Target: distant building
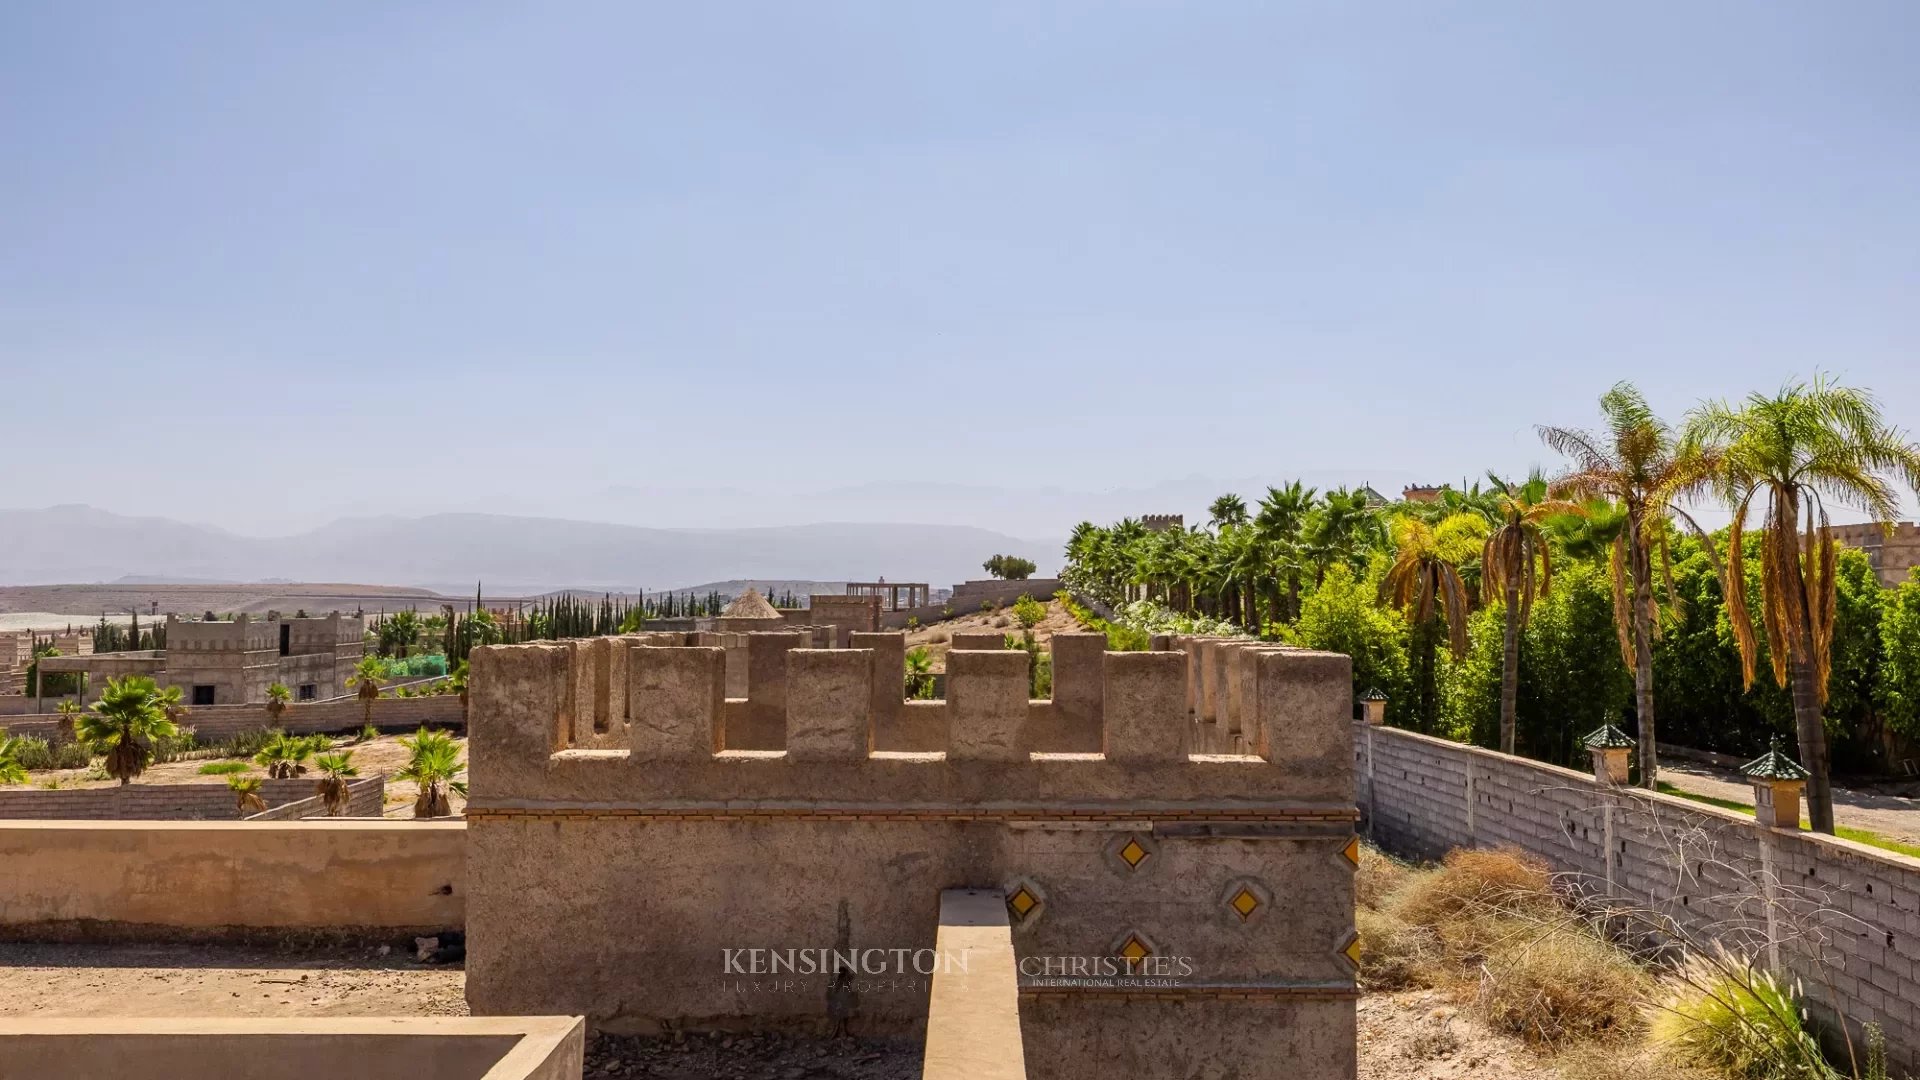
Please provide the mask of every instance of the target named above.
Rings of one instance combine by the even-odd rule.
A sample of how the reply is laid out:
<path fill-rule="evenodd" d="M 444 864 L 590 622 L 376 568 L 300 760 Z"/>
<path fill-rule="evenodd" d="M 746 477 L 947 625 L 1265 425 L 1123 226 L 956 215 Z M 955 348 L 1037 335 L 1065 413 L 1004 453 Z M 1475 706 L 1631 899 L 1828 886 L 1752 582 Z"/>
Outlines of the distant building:
<path fill-rule="evenodd" d="M 1430 503 L 1438 501 L 1441 493 L 1447 489 L 1445 485 L 1434 486 L 1424 485 L 1410 485 L 1403 488 L 1402 499 L 1409 502 Z"/>
<path fill-rule="evenodd" d="M 265 703 L 268 687 L 277 682 L 289 687 L 296 702 L 341 697 L 349 692 L 348 682 L 365 651 L 363 618 L 335 613 L 320 618 L 251 618 L 243 613 L 232 620 L 184 620 L 168 615 L 165 632 L 166 649 L 42 658 L 42 672 L 75 672 L 86 676 L 82 689 L 83 701 L 96 701 L 107 679 L 135 673 L 153 678 L 161 687 L 180 686 L 185 704 L 192 706 Z"/>
<path fill-rule="evenodd" d="M 1864 552 L 1883 586 L 1891 588 L 1905 581 L 1913 568 L 1920 563 L 1920 528 L 1913 523 L 1903 521 L 1888 525 L 1884 522 L 1831 526 L 1828 531 L 1837 539 Z"/>
<path fill-rule="evenodd" d="M 74 632 L 39 635 L 30 630 L 0 631 L 0 695 L 15 696 L 25 694 L 28 669 L 33 664 L 35 642 L 49 643 L 62 656 L 75 656 L 91 654 L 93 650 L 91 633 Z"/>
<path fill-rule="evenodd" d="M 1179 514 L 1144 514 L 1140 519 L 1142 526 L 1149 532 L 1179 531 L 1184 529 L 1184 516 Z"/>

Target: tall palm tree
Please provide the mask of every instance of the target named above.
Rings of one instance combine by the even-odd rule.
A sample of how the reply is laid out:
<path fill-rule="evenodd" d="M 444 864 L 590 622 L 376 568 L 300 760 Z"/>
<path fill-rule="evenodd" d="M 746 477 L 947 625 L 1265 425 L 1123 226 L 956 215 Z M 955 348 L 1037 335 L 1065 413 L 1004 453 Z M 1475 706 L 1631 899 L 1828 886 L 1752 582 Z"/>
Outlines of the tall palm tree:
<path fill-rule="evenodd" d="M 1241 624 L 1249 633 L 1257 635 L 1261 629 L 1258 611 L 1258 587 L 1268 568 L 1265 550 L 1254 527 L 1249 524 L 1224 529 L 1218 545 L 1227 581 L 1231 581 L 1237 601 Z"/>
<path fill-rule="evenodd" d="M 1523 483 L 1510 483 L 1490 474 L 1494 495 L 1493 527 L 1483 546 L 1481 578 L 1486 595 L 1500 589 L 1504 604 L 1503 668 L 1500 701 L 1500 750 L 1507 754 L 1515 753 L 1520 630 L 1528 622 L 1536 590 L 1543 595 L 1551 586 L 1551 555 L 1544 524 L 1552 515 L 1578 511 L 1575 504 L 1548 498 L 1548 482 L 1536 471 Z"/>
<path fill-rule="evenodd" d="M 1444 623 L 1450 648 L 1456 660 L 1467 652 L 1468 596 L 1456 561 L 1461 552 L 1450 551 L 1433 526 L 1416 517 L 1406 516 L 1399 519 L 1395 529 L 1396 555 L 1382 582 L 1382 601 L 1408 614 L 1410 624 L 1418 626 L 1439 618 Z"/>
<path fill-rule="evenodd" d="M 1818 376 L 1810 383 L 1792 382 L 1773 395 L 1752 394 L 1738 407 L 1720 401 L 1703 404 L 1690 415 L 1688 442 L 1715 449 L 1719 462 L 1714 487 L 1734 510 L 1724 582 L 1727 612 L 1741 656 L 1744 682 L 1750 686 L 1755 676 L 1757 646 L 1747 603 L 1743 545 L 1748 513 L 1758 501 L 1765 511 L 1759 539 L 1761 608 L 1775 682 L 1791 689 L 1801 761 L 1810 773 L 1806 793 L 1813 829 L 1832 834 L 1834 827 L 1827 742 L 1821 714 L 1826 702 L 1836 604 L 1836 546 L 1828 524 L 1828 501 L 1864 511 L 1880 522 L 1890 521 L 1899 511 L 1899 493 L 1889 475 L 1920 493 L 1920 447 L 1885 421 L 1872 394 Z"/>
<path fill-rule="evenodd" d="M 1358 571 L 1363 567 L 1368 553 L 1385 545 L 1386 537 L 1380 514 L 1369 504 L 1365 490 L 1336 489 L 1327 493 L 1323 502 L 1309 513 L 1303 527 L 1303 538 L 1306 560 L 1312 569 L 1316 586 L 1324 581 L 1327 572 L 1333 565 L 1345 563 Z"/>
<path fill-rule="evenodd" d="M 1654 696 L 1652 642 L 1657 630 L 1651 553 L 1657 544 L 1665 558 L 1670 518 L 1681 521 L 1701 536 L 1709 559 L 1718 561 L 1712 543 L 1678 503 L 1704 492 L 1717 464 L 1717 455 L 1694 440 L 1681 439 L 1650 409 L 1641 392 L 1628 382 L 1620 382 L 1599 399 L 1607 428 L 1599 435 L 1575 428 L 1537 427 L 1543 442 L 1570 460 L 1572 470 L 1556 480 L 1553 493 L 1566 497 L 1613 500 L 1625 507 L 1626 523 L 1613 543 L 1611 561 L 1615 624 L 1624 662 L 1633 669 L 1642 785 L 1657 788 L 1657 733 Z"/>
<path fill-rule="evenodd" d="M 379 696 L 383 667 L 375 656 L 367 655 L 360 660 L 348 680 L 348 684 L 356 687 L 356 695 L 363 703 L 363 721 L 365 725 L 371 725 L 371 712 L 373 703 Z"/>
<path fill-rule="evenodd" d="M 1314 508 L 1316 491 L 1295 480 L 1284 488 L 1270 487 L 1251 523 L 1274 568 L 1273 576 L 1275 587 L 1272 622 L 1283 622 L 1298 617 L 1301 581 L 1305 568 L 1305 558 L 1301 535 L 1308 515 Z M 1286 605 L 1282 609 L 1282 589 Z"/>
<path fill-rule="evenodd" d="M 1209 506 L 1209 514 L 1210 524 L 1217 529 L 1244 524 L 1248 519 L 1248 510 L 1245 502 L 1238 494 L 1228 493 L 1217 497 Z"/>
<path fill-rule="evenodd" d="M 178 734 L 177 726 L 166 714 L 162 693 L 150 677 L 130 675 L 110 680 L 100 698 L 76 723 L 76 737 L 92 754 L 104 755 L 104 770 L 124 786 L 141 774 L 152 759 L 154 741 Z"/>

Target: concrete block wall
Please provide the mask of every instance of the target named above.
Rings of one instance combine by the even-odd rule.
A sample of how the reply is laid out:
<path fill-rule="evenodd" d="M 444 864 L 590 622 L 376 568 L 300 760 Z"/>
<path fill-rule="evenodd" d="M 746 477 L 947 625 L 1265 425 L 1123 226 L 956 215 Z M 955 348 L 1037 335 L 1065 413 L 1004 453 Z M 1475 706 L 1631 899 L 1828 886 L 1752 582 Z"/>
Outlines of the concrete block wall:
<path fill-rule="evenodd" d="M 878 750 L 872 650 L 786 650 L 780 737 L 771 749 L 734 749 L 729 724 L 747 717 L 724 697 L 724 651 L 717 646 L 627 646 L 627 723 L 579 743 L 578 663 L 594 663 L 592 650 L 539 644 L 478 649 L 473 653 L 468 997 L 475 1014 L 581 1013 L 609 1030 L 844 1027 L 857 1032 L 918 1033 L 927 1013 L 925 978 L 752 980 L 728 968 L 729 949 L 919 950 L 933 947 L 942 890 L 979 887 L 1022 899 L 1012 918 L 1019 957 L 1034 962 L 1019 990 L 1027 1051 L 1056 1077 L 1152 1076 L 1265 1075 L 1282 1058 L 1303 1080 L 1350 1080 L 1354 1073 L 1353 836 L 1350 664 L 1344 656 L 1296 651 L 1263 653 L 1253 665 L 1246 729 L 1272 732 L 1268 754 L 1192 753 L 1186 656 L 1180 651 L 1098 654 L 1099 724 L 1090 750 L 1052 753 L 1028 748 L 1059 703 L 1029 701 L 1023 652 L 961 649 L 949 654 L 948 700 L 903 703 L 902 716 L 941 737 L 935 751 Z M 1162 985 L 1122 979 L 1072 985 L 1046 977 L 1046 958 L 1110 958 L 1135 951 L 1184 967 Z"/>
<path fill-rule="evenodd" d="M 384 816 L 385 802 L 385 777 L 369 777 L 349 782 L 347 803 L 340 818 L 378 818 Z M 315 793 L 306 798 L 289 801 L 263 812 L 250 815 L 244 820 L 255 821 L 288 821 L 331 816 L 327 812 L 323 798 Z M 315 786 L 314 781 L 287 781 L 305 783 L 311 792 Z"/>
<path fill-rule="evenodd" d="M 366 703 L 352 699 L 289 705 L 277 720 L 263 705 L 206 706 L 190 709 L 180 724 L 194 731 L 197 743 L 203 746 L 221 742 L 243 732 L 277 728 L 296 734 L 336 733 L 357 730 L 365 723 L 368 712 Z M 405 698 L 379 698 L 372 703 L 371 721 L 384 731 L 412 729 L 422 726 L 453 729 L 465 727 L 465 709 L 458 695 L 448 694 Z M 0 718 L 0 728 L 13 735 L 53 739 L 57 732 L 57 718 L 44 715 L 28 719 Z"/>
<path fill-rule="evenodd" d="M 69 820 L 233 820 L 241 817 L 234 793 L 222 782 L 163 784 L 136 783 L 124 786 L 53 789 L 14 787 L 0 789 L 0 819 Z M 315 780 L 308 778 L 264 780 L 259 793 L 271 810 L 315 795 Z M 374 777 L 359 783 L 381 785 L 371 804 L 371 814 L 378 817 L 384 794 L 384 781 Z"/>
<path fill-rule="evenodd" d="M 1891 1059 L 1900 1070 L 1920 1068 L 1920 860 L 1816 833 L 1761 827 L 1752 816 L 1642 789 L 1605 787 L 1591 775 L 1392 728 L 1357 725 L 1353 743 L 1358 799 L 1366 831 L 1386 850 L 1406 857 L 1436 858 L 1453 848 L 1513 846 L 1541 856 L 1579 888 L 1639 911 L 1654 912 L 1702 938 L 1718 939 L 1800 979 L 1812 1010 L 1834 1028 L 1844 1016 L 1858 1045 L 1862 1023 L 1877 1022 L 1887 1034 Z"/>

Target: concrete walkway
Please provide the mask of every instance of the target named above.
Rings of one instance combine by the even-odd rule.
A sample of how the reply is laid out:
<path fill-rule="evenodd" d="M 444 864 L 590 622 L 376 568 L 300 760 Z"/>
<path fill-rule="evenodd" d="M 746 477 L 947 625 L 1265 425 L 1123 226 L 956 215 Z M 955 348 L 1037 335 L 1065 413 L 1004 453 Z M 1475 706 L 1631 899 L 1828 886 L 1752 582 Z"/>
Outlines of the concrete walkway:
<path fill-rule="evenodd" d="M 1868 830 L 1890 839 L 1920 846 L 1920 800 L 1877 793 L 1854 791 L 1835 784 L 1834 791 L 1836 824 Z M 1688 760 L 1662 759 L 1659 779 L 1689 793 L 1753 804 L 1752 785 L 1735 771 Z"/>

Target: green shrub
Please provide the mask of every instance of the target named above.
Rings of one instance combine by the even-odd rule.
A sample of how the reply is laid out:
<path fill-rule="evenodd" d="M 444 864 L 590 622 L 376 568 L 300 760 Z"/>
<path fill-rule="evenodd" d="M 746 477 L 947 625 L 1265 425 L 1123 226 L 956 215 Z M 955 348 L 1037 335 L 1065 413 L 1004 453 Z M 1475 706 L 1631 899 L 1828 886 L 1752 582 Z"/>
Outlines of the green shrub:
<path fill-rule="evenodd" d="M 249 770 L 249 765 L 244 762 L 236 761 L 213 761 L 202 764 L 196 771 L 202 775 L 228 775 L 244 773 Z"/>
<path fill-rule="evenodd" d="M 207 748 L 208 756 L 220 758 L 234 758 L 251 759 L 262 749 L 277 738 L 285 734 L 282 730 L 274 728 L 264 728 L 241 731 Z"/>
<path fill-rule="evenodd" d="M 1681 1063 L 1714 1069 L 1740 1080 L 1831 1080 L 1836 1074 L 1826 1065 L 1815 1037 L 1805 1029 L 1793 991 L 1775 976 L 1726 951 L 1718 950 L 1711 954 L 1692 954 L 1677 970 L 1668 994 L 1651 1013 L 1652 1039 Z"/>
<path fill-rule="evenodd" d="M 22 736 L 12 739 L 14 757 L 26 770 L 33 771 L 84 768 L 90 764 L 92 758 L 85 747 L 78 743 L 70 741 L 52 745 L 46 739 L 30 736 Z"/>
<path fill-rule="evenodd" d="M 161 764 L 179 761 L 189 756 L 196 750 L 197 746 L 193 729 L 182 727 L 173 736 L 162 736 L 153 740 L 151 764 Z"/>
<path fill-rule="evenodd" d="M 1022 594 L 1013 607 L 1013 616 L 1023 629 L 1031 629 L 1046 617 L 1046 607 L 1032 597 Z"/>

